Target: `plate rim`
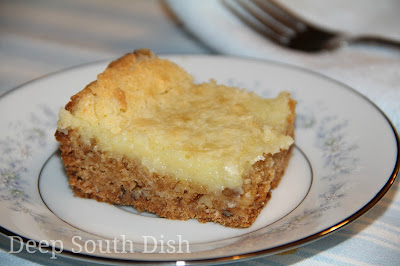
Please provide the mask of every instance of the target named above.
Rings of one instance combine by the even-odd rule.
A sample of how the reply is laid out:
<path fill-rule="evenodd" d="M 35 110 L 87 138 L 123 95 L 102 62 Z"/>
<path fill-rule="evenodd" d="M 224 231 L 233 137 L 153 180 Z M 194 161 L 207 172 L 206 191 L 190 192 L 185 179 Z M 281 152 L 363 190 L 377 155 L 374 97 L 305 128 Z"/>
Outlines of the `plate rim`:
<path fill-rule="evenodd" d="M 272 66 L 278 66 L 282 68 L 287 68 L 321 78 L 329 82 L 332 82 L 342 87 L 348 91 L 362 98 L 381 114 L 391 128 L 396 144 L 397 152 L 395 165 L 389 177 L 383 186 L 371 200 L 367 202 L 357 211 L 330 227 L 308 236 L 289 243 L 257 251 L 236 255 L 232 255 L 215 258 L 204 259 L 184 260 L 190 264 L 207 263 L 221 263 L 231 261 L 237 262 L 250 259 L 263 257 L 280 253 L 305 245 L 327 236 L 352 223 L 364 214 L 379 202 L 392 186 L 398 176 L 400 169 L 400 140 L 396 129 L 388 116 L 383 112 L 379 106 L 366 96 L 352 87 L 327 75 L 308 68 L 303 67 L 280 61 L 266 59 L 231 55 L 209 54 L 189 54 L 166 53 L 157 55 L 161 58 L 174 60 L 187 58 L 192 59 L 231 60 L 249 62 L 265 63 Z M 60 69 L 56 71 L 45 74 L 21 84 L 5 92 L 0 95 L 0 101 L 9 95 L 36 82 L 50 78 L 69 71 L 92 66 L 101 65 L 106 66 L 118 57 L 110 59 L 97 60 Z M 113 258 L 81 253 L 75 253 L 64 249 L 58 256 L 62 256 L 71 259 L 80 259 L 97 262 L 115 262 L 124 264 L 131 262 L 140 263 L 167 264 L 175 260 L 170 260 L 162 261 Z M 22 241 L 17 241 L 24 245 L 29 240 L 37 241 L 16 233 L 0 225 L 0 234 L 8 238 L 12 236 L 17 236 L 21 237 Z"/>

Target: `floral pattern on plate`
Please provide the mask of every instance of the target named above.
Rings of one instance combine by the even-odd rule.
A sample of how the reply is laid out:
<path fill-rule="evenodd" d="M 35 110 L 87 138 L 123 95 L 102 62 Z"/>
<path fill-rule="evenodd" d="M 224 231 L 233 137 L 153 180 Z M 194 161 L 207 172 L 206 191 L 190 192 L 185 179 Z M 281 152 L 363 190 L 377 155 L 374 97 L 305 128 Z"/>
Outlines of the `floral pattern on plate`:
<path fill-rule="evenodd" d="M 109 254 L 93 254 L 101 257 L 150 261 L 175 260 L 196 260 L 220 258 L 244 254 L 250 255 L 261 251 L 265 255 L 284 251 L 307 243 L 341 227 L 372 207 L 389 188 L 398 171 L 397 165 L 398 137 L 388 120 L 375 105 L 348 87 L 327 78 L 295 67 L 263 61 L 221 57 L 183 56 L 171 56 L 170 59 L 176 61 L 195 75 L 196 79 L 203 80 L 213 77 L 219 82 L 248 88 L 265 97 L 271 97 L 281 90 L 289 90 L 298 102 L 296 126 L 296 144 L 304 153 L 312 168 L 313 179 L 310 191 L 300 205 L 270 225 L 253 231 L 239 232 L 237 236 L 193 245 L 192 253 L 186 254 L 120 254 L 116 252 Z M 0 159 L 0 209 L 4 214 L 0 219 L 0 225 L 7 230 L 32 239 L 59 238 L 65 240 L 67 249 L 71 236 L 80 235 L 83 239 L 104 239 L 76 228 L 62 221 L 48 209 L 40 197 L 37 186 L 41 168 L 58 147 L 54 138 L 58 109 L 65 104 L 68 98 L 93 79 L 105 67 L 106 63 L 97 63 L 62 72 L 28 84 L 0 98 L 0 112 L 10 114 L 1 120 L 0 150 L 3 155 Z M 374 129 L 364 120 L 365 116 L 374 121 Z M 14 106 L 24 106 L 23 110 Z M 40 95 L 47 95 L 46 100 Z"/>

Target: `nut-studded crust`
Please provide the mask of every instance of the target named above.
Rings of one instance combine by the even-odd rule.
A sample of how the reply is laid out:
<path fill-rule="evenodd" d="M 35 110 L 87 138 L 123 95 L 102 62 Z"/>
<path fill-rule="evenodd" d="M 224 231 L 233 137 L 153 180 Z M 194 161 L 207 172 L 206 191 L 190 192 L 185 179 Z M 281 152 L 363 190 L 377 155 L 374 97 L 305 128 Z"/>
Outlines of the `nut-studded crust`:
<path fill-rule="evenodd" d="M 85 198 L 91 198 L 104 202 L 121 205 L 132 205 L 140 211 L 148 211 L 169 219 L 185 220 L 194 218 L 202 222 L 215 222 L 226 226 L 241 228 L 249 227 L 254 221 L 271 196 L 271 189 L 278 185 L 289 159 L 290 150 L 286 150 L 272 156 L 267 155 L 265 160 L 256 162 L 244 178 L 243 191 L 234 191 L 226 188 L 221 194 L 207 193 L 203 187 L 188 183 L 184 184 L 171 176 L 162 176 L 151 172 L 138 161 L 132 160 L 125 157 L 115 156 L 108 152 L 95 151 L 93 148 L 96 144 L 94 140 L 88 145 L 82 142 L 78 133 L 71 130 L 66 136 L 63 132 L 56 131 L 56 138 L 61 143 L 62 159 L 69 177 L 69 183 L 76 195 Z"/>

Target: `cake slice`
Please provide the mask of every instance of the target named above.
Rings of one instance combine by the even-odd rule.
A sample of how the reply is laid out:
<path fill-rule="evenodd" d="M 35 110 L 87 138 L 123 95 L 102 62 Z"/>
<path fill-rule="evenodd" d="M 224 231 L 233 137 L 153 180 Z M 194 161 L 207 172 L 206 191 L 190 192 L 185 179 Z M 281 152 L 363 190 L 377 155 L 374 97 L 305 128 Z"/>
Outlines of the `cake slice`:
<path fill-rule="evenodd" d="M 271 189 L 277 186 L 287 166 L 294 140 L 295 102 L 286 91 L 271 99 L 264 99 L 254 93 L 233 87 L 221 85 L 212 80 L 206 83 L 195 84 L 192 76 L 173 62 L 159 58 L 149 50 L 143 49 L 126 55 L 110 63 L 104 72 L 98 75 L 97 79 L 71 98 L 70 102 L 60 111 L 56 138 L 60 143 L 61 155 L 69 179 L 69 183 L 76 196 L 119 205 L 132 205 L 139 211 L 147 211 L 169 219 L 185 220 L 194 218 L 201 222 L 214 222 L 230 227 L 245 228 L 252 224 L 271 196 Z"/>

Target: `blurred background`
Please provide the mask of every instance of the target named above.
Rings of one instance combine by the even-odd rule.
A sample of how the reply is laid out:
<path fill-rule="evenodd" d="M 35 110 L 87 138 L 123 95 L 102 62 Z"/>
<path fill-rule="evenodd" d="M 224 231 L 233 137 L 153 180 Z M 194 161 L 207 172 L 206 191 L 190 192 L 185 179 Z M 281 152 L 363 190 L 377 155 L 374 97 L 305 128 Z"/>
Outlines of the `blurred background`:
<path fill-rule="evenodd" d="M 158 53 L 210 53 L 211 51 L 192 36 L 183 30 L 177 19 L 163 1 L 153 0 L 138 0 L 134 1 L 126 0 L 111 1 L 105 0 L 55 0 L 0 0 L 0 93 L 20 84 L 48 73 L 79 64 L 116 57 L 138 48 L 147 47 Z"/>

